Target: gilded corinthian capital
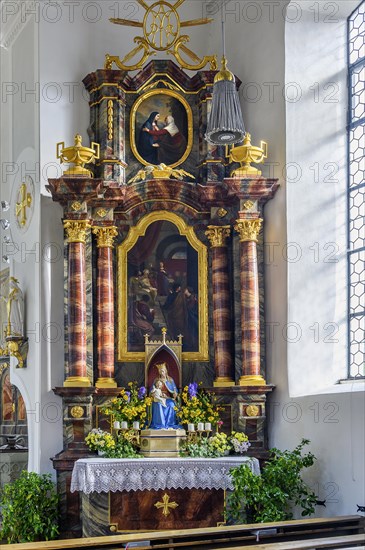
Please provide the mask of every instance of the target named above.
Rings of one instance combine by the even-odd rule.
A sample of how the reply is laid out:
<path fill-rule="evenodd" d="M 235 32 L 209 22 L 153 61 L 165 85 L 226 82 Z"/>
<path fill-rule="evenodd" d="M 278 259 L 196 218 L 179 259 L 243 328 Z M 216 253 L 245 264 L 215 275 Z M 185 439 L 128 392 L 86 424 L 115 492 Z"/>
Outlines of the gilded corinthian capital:
<path fill-rule="evenodd" d="M 234 228 L 239 234 L 240 238 L 240 242 L 245 242 L 252 241 L 257 242 L 263 219 L 259 218 L 254 219 L 240 219 L 236 221 Z"/>
<path fill-rule="evenodd" d="M 64 220 L 64 228 L 66 232 L 68 243 L 85 243 L 86 239 L 86 232 L 91 226 L 88 220 Z"/>
<path fill-rule="evenodd" d="M 209 225 L 205 233 L 210 242 L 212 248 L 217 247 L 221 247 L 226 246 L 226 238 L 230 236 L 231 230 L 230 226 L 215 226 Z"/>
<path fill-rule="evenodd" d="M 114 243 L 114 239 L 118 234 L 117 228 L 114 226 L 94 226 L 91 231 L 96 235 L 97 239 L 97 248 L 113 248 Z"/>

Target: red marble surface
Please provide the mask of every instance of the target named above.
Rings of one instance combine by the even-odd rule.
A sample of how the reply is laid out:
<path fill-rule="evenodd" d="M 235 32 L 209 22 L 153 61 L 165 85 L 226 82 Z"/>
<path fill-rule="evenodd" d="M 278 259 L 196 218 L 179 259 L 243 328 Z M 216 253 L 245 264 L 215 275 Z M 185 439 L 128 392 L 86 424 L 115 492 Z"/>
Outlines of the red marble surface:
<path fill-rule="evenodd" d="M 220 377 L 224 377 L 232 379 L 232 352 L 231 315 L 230 304 L 227 247 L 224 246 L 220 247 L 213 247 L 211 251 L 212 255 L 212 276 L 213 298 L 213 315 L 214 337 L 215 361 L 215 368 L 216 378 Z"/>
<path fill-rule="evenodd" d="M 85 262 L 85 247 L 84 243 L 78 242 L 69 243 L 68 256 L 69 254 L 68 271 L 68 326 L 69 348 L 69 376 L 86 377 L 87 373 L 86 363 L 87 353 L 86 345 L 87 341 L 86 324 L 86 285 Z"/>
<path fill-rule="evenodd" d="M 242 375 L 260 375 L 260 326 L 259 303 L 258 267 L 257 258 L 257 246 L 255 241 L 240 242 L 241 252 L 241 272 L 240 276 L 241 286 L 241 318 L 242 340 Z"/>
<path fill-rule="evenodd" d="M 113 258 L 112 249 L 108 247 L 99 247 L 98 252 L 97 269 L 98 267 L 97 280 L 97 352 L 98 378 L 114 378 L 114 294 L 113 271 Z"/>

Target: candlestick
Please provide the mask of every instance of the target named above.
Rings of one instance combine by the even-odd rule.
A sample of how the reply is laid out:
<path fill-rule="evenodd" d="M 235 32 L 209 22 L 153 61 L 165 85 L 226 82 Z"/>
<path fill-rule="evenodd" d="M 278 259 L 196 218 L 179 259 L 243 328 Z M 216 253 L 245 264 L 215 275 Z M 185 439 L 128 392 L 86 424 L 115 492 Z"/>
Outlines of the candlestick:
<path fill-rule="evenodd" d="M 207 422 L 206 424 L 205 422 L 204 428 L 205 426 L 205 431 L 211 431 L 212 427 L 211 429 L 211 423 Z"/>
<path fill-rule="evenodd" d="M 113 426 L 115 430 L 120 429 L 121 425 L 120 427 L 120 422 L 118 421 L 114 421 Z"/>
<path fill-rule="evenodd" d="M 195 430 L 194 424 L 190 423 L 188 425 L 188 432 L 194 432 Z"/>
<path fill-rule="evenodd" d="M 204 423 L 198 423 L 197 430 L 200 431 L 204 431 Z"/>
<path fill-rule="evenodd" d="M 122 421 L 121 424 L 121 429 L 123 430 L 127 430 L 128 428 L 128 423 L 126 421 Z"/>
<path fill-rule="evenodd" d="M 135 430 L 139 430 L 140 428 L 140 423 L 138 421 L 134 421 L 133 424 L 133 429 Z"/>

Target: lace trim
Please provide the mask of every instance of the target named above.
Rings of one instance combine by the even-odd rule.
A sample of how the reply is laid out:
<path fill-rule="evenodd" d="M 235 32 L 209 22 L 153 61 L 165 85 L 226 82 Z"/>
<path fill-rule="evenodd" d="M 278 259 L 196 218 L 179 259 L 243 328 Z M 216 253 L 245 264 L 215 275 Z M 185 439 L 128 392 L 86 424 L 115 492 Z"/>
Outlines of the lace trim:
<path fill-rule="evenodd" d="M 115 492 L 120 491 L 198 488 L 205 489 L 218 489 L 233 490 L 233 484 L 228 470 L 241 464 L 248 464 L 254 473 L 260 474 L 259 461 L 252 457 L 232 457 L 230 458 L 206 459 L 191 459 L 187 458 L 177 459 L 158 458 L 152 459 L 81 459 L 75 463 L 72 475 L 71 492 L 79 491 L 88 494 L 92 492 Z"/>

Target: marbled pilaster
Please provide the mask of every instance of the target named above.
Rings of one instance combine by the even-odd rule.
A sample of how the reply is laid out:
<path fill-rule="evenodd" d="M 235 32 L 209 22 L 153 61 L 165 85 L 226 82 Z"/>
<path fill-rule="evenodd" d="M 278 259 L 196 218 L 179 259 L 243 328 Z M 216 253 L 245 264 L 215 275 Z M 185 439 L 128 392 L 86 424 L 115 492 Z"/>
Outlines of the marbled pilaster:
<path fill-rule="evenodd" d="M 97 348 L 98 379 L 96 383 L 96 387 L 118 387 L 114 379 L 114 351 L 115 347 L 114 336 L 114 292 L 113 269 L 113 244 L 114 238 L 118 233 L 116 227 L 112 226 L 93 226 L 93 232 L 97 238 L 98 257 L 97 264 Z"/>
<path fill-rule="evenodd" d="M 216 377 L 214 382 L 214 386 L 234 386 L 234 381 L 232 378 L 232 346 L 231 313 L 230 307 L 229 286 L 228 257 L 227 252 L 226 240 L 230 235 L 231 230 L 229 226 L 208 226 L 206 234 L 211 244 L 212 266 L 213 313 L 215 371 Z"/>
<path fill-rule="evenodd" d="M 69 358 L 68 365 L 69 369 L 68 376 L 63 385 L 77 387 L 90 386 L 91 382 L 87 375 L 87 330 L 86 307 L 86 289 L 85 248 L 86 232 L 90 227 L 88 220 L 64 220 L 64 227 L 66 231 L 68 242 L 68 326 Z"/>
<path fill-rule="evenodd" d="M 258 274 L 257 251 L 256 247 L 258 235 L 262 224 L 262 219 L 252 215 L 250 218 L 238 219 L 235 226 L 235 230 L 240 234 L 240 254 L 241 272 L 240 276 L 241 286 L 241 320 L 242 342 L 242 375 L 240 378 L 239 385 L 262 385 L 266 383 L 260 372 L 260 326 L 259 293 Z"/>

